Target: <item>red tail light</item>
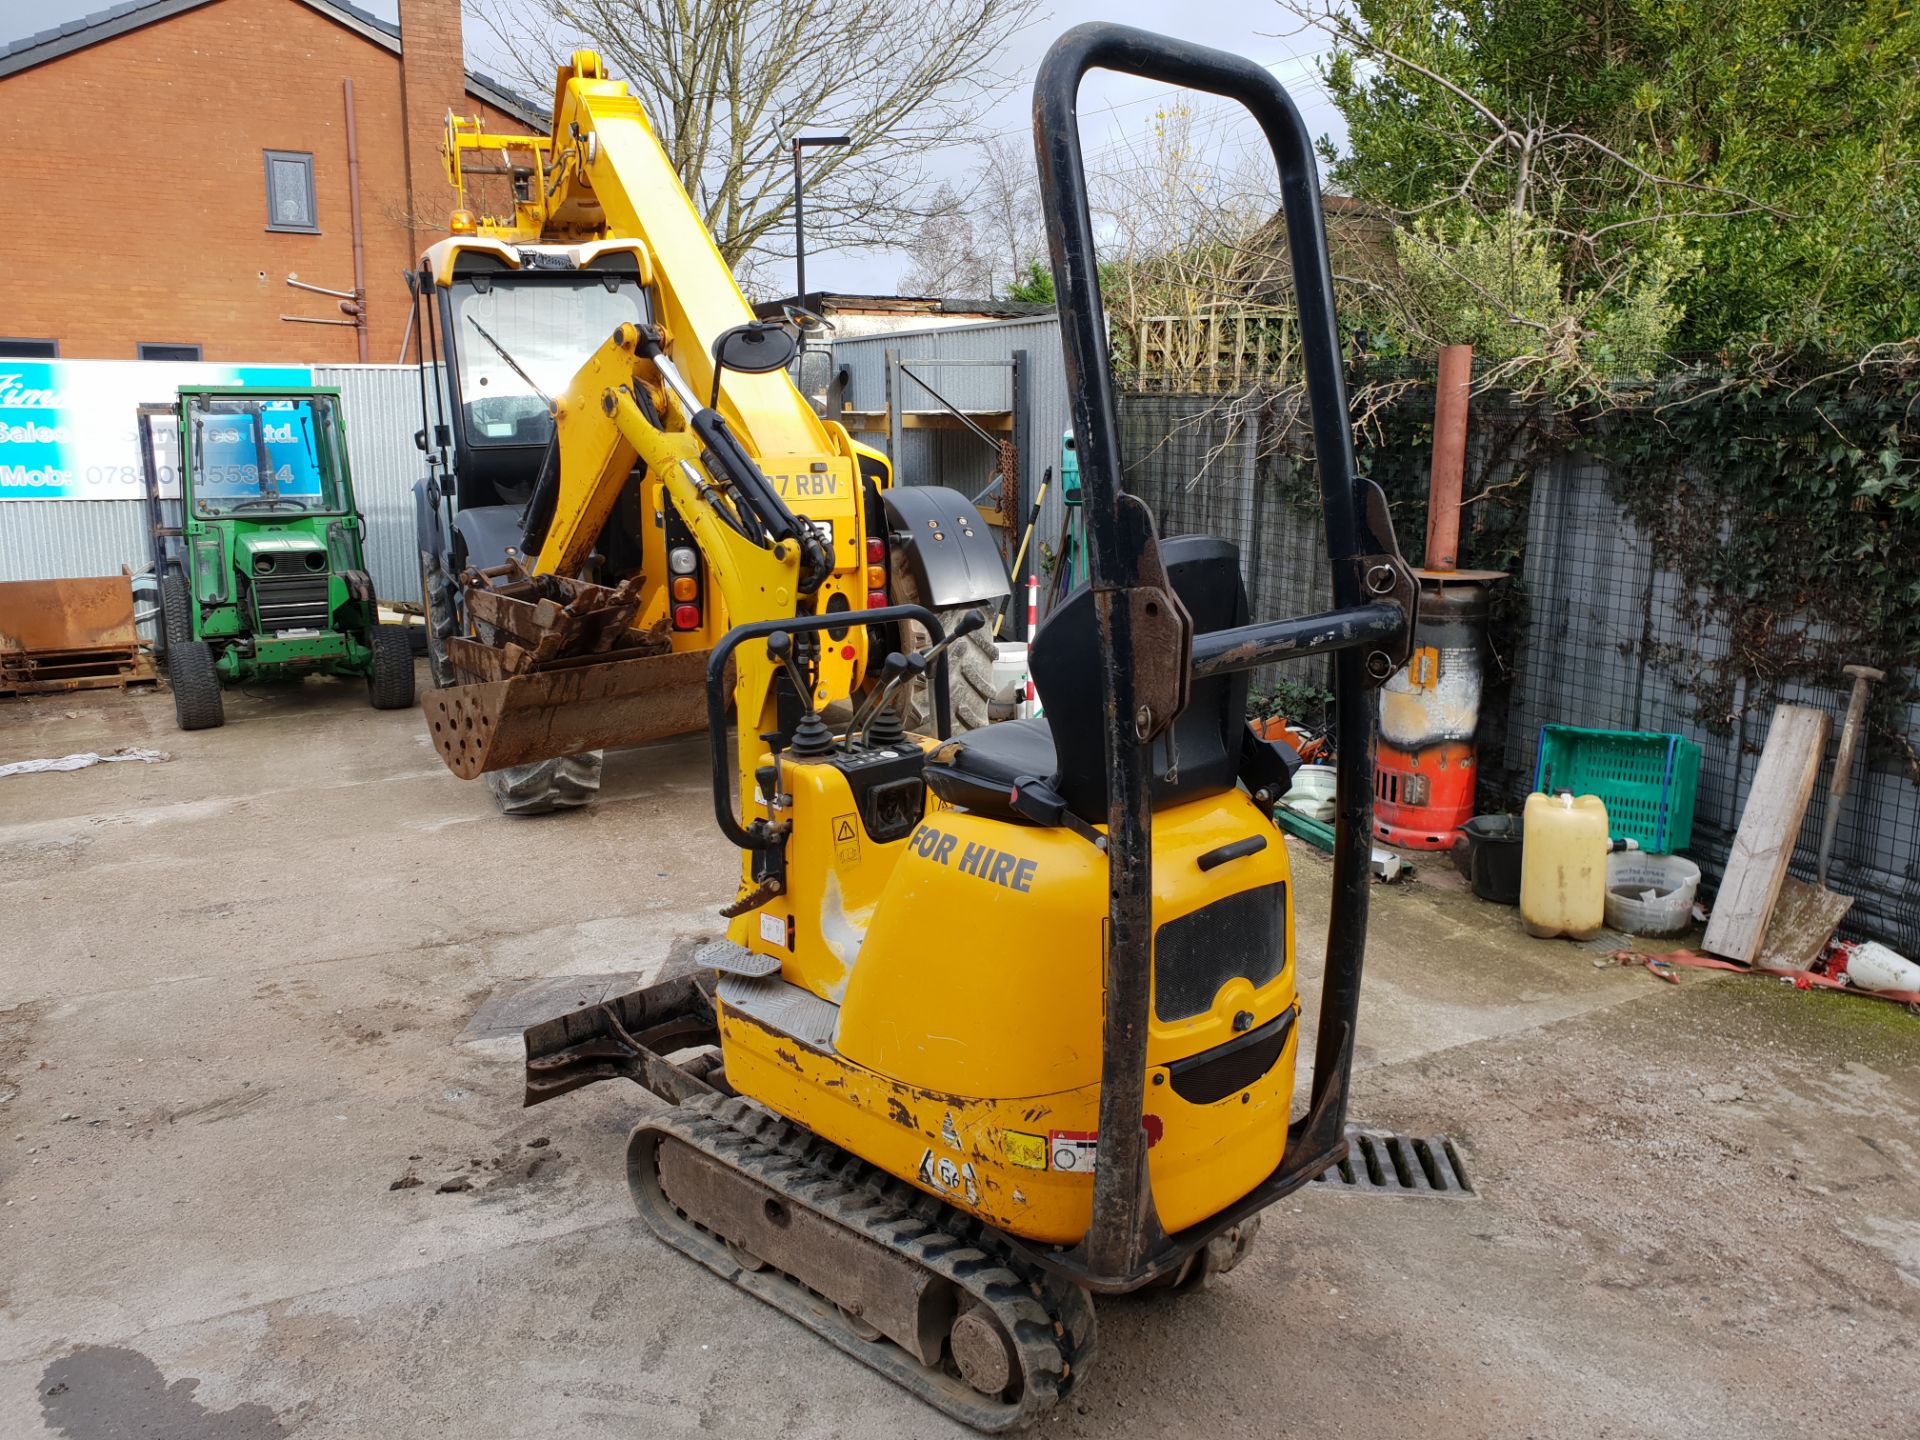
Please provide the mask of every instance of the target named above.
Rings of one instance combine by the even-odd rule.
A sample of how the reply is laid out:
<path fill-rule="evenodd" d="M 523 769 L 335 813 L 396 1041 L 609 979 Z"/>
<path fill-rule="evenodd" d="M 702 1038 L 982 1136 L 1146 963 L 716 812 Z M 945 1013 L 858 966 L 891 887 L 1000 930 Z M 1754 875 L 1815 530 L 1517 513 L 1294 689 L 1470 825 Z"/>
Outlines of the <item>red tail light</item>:
<path fill-rule="evenodd" d="M 683 631 L 698 629 L 700 624 L 700 612 L 697 606 L 690 604 L 679 604 L 674 607 L 672 614 L 674 629 Z"/>
<path fill-rule="evenodd" d="M 873 609 L 884 607 L 888 602 L 887 597 L 884 591 L 868 591 L 866 602 L 866 608 Z"/>
<path fill-rule="evenodd" d="M 886 560 L 886 549 L 884 540 L 877 536 L 868 538 L 866 545 L 866 560 L 868 564 L 875 565 L 884 564 Z"/>

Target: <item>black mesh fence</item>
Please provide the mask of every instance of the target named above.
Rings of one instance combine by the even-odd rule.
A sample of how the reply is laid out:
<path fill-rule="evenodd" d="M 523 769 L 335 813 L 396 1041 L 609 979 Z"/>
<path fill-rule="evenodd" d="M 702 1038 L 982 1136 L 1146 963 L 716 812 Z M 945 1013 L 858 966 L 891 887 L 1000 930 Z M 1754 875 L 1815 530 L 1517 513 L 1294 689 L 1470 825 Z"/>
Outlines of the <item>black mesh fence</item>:
<path fill-rule="evenodd" d="M 1920 957 L 1920 694 L 1911 653 L 1889 655 L 1884 605 L 1830 602 L 1769 572 L 1765 594 L 1701 563 L 1699 555 L 1730 552 L 1752 527 L 1776 523 L 1781 509 L 1763 474 L 1745 473 L 1735 498 L 1708 484 L 1672 484 L 1655 463 L 1595 459 L 1582 428 L 1537 401 L 1475 396 L 1469 434 L 1459 566 L 1506 573 L 1494 586 L 1480 740 L 1480 809 L 1516 810 L 1533 786 L 1542 726 L 1683 734 L 1702 748 L 1691 855 L 1714 885 L 1725 864 L 1776 702 L 1814 706 L 1832 715 L 1833 729 L 1791 870 L 1811 879 L 1847 688 L 1844 663 L 1878 664 L 1889 673 L 1875 691 L 1866 750 L 1843 803 L 1829 884 L 1858 898 L 1842 933 L 1878 939 Z M 1244 395 L 1127 394 L 1121 411 L 1128 487 L 1152 506 L 1163 535 L 1208 532 L 1239 544 L 1254 614 L 1268 617 L 1322 610 L 1332 603 L 1311 450 L 1299 391 Z M 1355 387 L 1361 467 L 1385 490 L 1403 552 L 1416 566 L 1423 558 L 1431 449 L 1432 373 L 1415 365 Z M 1325 686 L 1325 662 L 1310 660 L 1272 668 L 1255 683 L 1297 710 Z M 1905 523 L 1916 541 L 1907 578 L 1861 575 L 1858 584 L 1885 588 L 1895 609 L 1920 597 L 1920 514 L 1911 514 L 1877 543 L 1898 553 Z M 1770 445 L 1816 445 L 1822 416 L 1808 405 L 1802 436 L 1795 411 Z"/>

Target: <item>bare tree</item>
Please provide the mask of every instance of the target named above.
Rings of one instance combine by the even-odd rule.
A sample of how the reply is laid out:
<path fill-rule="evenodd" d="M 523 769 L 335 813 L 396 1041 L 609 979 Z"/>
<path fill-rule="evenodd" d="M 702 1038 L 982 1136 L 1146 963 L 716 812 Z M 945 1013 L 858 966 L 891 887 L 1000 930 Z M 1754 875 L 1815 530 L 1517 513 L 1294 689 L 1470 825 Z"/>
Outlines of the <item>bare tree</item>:
<path fill-rule="evenodd" d="M 993 269 L 991 256 L 983 251 L 976 238 L 974 218 L 950 185 L 943 183 L 933 193 L 928 209 L 905 246 L 911 264 L 900 280 L 901 293 L 914 295 L 987 297 L 992 293 Z"/>
<path fill-rule="evenodd" d="M 551 85 L 556 61 L 577 45 L 598 49 L 615 75 L 629 82 L 727 262 L 751 272 L 772 255 L 791 254 L 791 139 L 802 132 L 847 135 L 850 145 L 806 152 L 806 220 L 809 249 L 901 245 L 925 215 L 930 186 L 924 163 L 929 152 L 977 137 L 977 119 L 1014 81 L 994 68 L 997 52 L 1033 17 L 1035 0 L 680 0 L 466 0 L 469 11 L 509 58 L 514 79 L 542 94 Z"/>
<path fill-rule="evenodd" d="M 1027 277 L 1034 263 L 1045 264 L 1047 249 L 1040 215 L 1035 163 L 1030 149 L 1001 136 L 967 148 L 979 158 L 965 192 L 945 181 L 933 192 L 924 218 L 905 245 L 911 264 L 901 281 L 903 292 L 986 298 L 1003 297 L 1014 284 Z"/>
<path fill-rule="evenodd" d="M 971 209 L 977 217 L 981 243 L 989 262 L 994 295 L 998 295 L 1024 276 L 1035 261 L 1045 261 L 1048 248 L 1040 215 L 1036 164 L 1031 145 L 1003 137 L 988 141 L 982 148 L 982 163 Z"/>

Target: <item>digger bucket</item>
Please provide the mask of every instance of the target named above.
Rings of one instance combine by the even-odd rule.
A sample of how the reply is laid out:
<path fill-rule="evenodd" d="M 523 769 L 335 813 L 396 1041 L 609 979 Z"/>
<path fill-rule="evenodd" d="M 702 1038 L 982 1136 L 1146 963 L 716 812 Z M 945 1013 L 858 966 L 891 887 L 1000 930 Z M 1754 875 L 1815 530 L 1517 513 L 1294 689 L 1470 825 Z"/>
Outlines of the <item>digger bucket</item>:
<path fill-rule="evenodd" d="M 617 748 L 702 730 L 706 727 L 705 674 L 708 650 L 658 654 L 615 651 L 556 660 L 539 671 L 429 690 L 421 700 L 431 739 L 449 768 L 463 780 L 512 766 L 604 748 Z M 456 654 L 455 667 L 471 672 Z"/>

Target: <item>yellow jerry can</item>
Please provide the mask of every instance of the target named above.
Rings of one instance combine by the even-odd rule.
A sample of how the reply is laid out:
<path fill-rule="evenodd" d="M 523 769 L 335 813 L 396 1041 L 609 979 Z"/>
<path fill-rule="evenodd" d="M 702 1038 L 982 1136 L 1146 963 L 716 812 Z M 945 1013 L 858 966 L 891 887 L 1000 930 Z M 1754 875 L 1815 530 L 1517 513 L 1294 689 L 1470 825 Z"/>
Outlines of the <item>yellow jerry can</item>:
<path fill-rule="evenodd" d="M 1590 939 L 1603 928 L 1606 890 L 1606 859 L 1610 846 L 1609 824 L 1604 802 L 1597 796 L 1548 795 L 1535 792 L 1525 801 L 1520 914 L 1525 930 L 1536 937 L 1564 936 L 1578 940 Z"/>

